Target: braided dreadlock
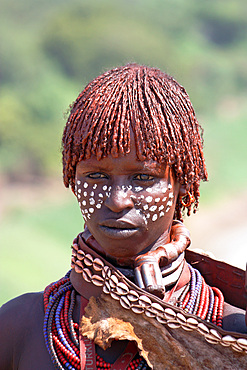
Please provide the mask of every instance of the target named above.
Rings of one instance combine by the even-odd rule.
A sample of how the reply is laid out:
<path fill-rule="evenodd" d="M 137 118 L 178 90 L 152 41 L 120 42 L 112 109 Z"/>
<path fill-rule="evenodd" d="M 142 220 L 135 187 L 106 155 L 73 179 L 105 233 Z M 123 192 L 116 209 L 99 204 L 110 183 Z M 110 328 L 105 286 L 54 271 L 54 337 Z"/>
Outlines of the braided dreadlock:
<path fill-rule="evenodd" d="M 99 160 L 109 155 L 116 156 L 129 153 L 130 149 L 130 128 L 133 131 L 138 160 L 152 159 L 158 162 L 164 162 L 173 168 L 177 180 L 189 190 L 193 198 L 195 213 L 198 206 L 200 193 L 199 188 L 200 180 L 207 180 L 207 175 L 202 148 L 203 144 L 202 129 L 197 120 L 189 97 L 184 88 L 180 85 L 170 76 L 156 69 L 129 63 L 128 65 L 110 70 L 96 78 L 86 86 L 73 104 L 65 127 L 62 141 L 63 145 L 63 169 L 65 186 L 74 188 L 76 166 L 78 162 L 93 155 Z M 182 220 L 182 211 L 186 205 L 188 216 L 191 211 L 191 204 L 183 205 L 178 197 L 174 218 Z"/>

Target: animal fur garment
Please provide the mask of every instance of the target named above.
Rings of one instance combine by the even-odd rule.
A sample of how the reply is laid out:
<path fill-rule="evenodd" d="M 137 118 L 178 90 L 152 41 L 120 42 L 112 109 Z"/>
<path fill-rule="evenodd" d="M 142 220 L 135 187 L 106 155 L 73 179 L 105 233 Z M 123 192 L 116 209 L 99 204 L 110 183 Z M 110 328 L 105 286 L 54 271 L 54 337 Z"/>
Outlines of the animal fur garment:
<path fill-rule="evenodd" d="M 181 328 L 171 329 L 159 323 L 156 319 L 150 318 L 143 314 L 134 314 L 131 310 L 121 309 L 118 301 L 114 300 L 108 295 L 102 294 L 100 298 L 91 297 L 85 310 L 85 314 L 82 318 L 80 328 L 82 335 L 87 337 L 92 340 L 103 349 L 110 347 L 113 340 L 127 340 L 136 342 L 140 355 L 143 356 L 151 368 L 155 370 L 174 369 L 242 369 L 247 368 L 247 358 L 246 354 L 238 353 L 227 347 L 224 347 L 219 344 L 211 344 L 207 342 L 204 337 L 195 331 L 185 331 Z"/>

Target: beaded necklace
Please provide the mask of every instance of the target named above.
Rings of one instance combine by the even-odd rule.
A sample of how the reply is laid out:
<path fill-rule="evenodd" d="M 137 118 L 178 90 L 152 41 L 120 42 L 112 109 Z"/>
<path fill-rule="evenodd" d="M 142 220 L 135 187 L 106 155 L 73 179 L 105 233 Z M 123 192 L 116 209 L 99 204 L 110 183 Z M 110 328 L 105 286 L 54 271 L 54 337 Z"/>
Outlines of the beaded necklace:
<path fill-rule="evenodd" d="M 44 326 L 44 331 L 45 343 L 52 360 L 55 369 L 59 369 L 80 370 L 79 328 L 78 324 L 73 321 L 73 311 L 75 304 L 75 291 L 69 279 L 69 271 L 65 276 L 58 281 L 46 287 L 44 293 L 44 307 L 45 311 Z M 137 354 L 127 367 L 127 370 L 137 369 L 142 370 L 150 369 L 149 368 L 145 360 Z M 106 362 L 98 355 L 96 355 L 96 364 L 97 370 L 111 369 L 112 364 Z"/>
<path fill-rule="evenodd" d="M 73 313 L 76 293 L 69 279 L 70 271 L 63 278 L 58 281 L 47 286 L 44 292 L 44 306 L 45 310 L 44 327 L 44 334 L 46 346 L 50 355 L 55 368 L 58 369 L 80 370 L 79 325 L 73 321 Z M 193 268 L 189 265 L 191 276 L 190 283 L 186 285 L 183 291 L 178 298 L 178 306 L 188 312 L 196 315 L 219 326 L 222 326 L 222 319 L 224 299 L 223 295 L 219 289 L 208 286 L 199 271 Z M 145 360 L 138 355 L 128 365 L 127 370 L 137 369 L 142 370 L 149 369 Z M 111 369 L 112 364 L 106 362 L 96 354 L 96 370 Z"/>
<path fill-rule="evenodd" d="M 177 301 L 178 302 L 177 306 L 183 308 L 187 312 L 194 315 L 198 316 L 204 320 L 211 322 L 216 325 L 222 327 L 224 297 L 222 293 L 218 288 L 207 285 L 203 277 L 197 269 L 193 268 L 188 264 L 191 274 L 191 278 L 190 282 L 184 289 Z"/>

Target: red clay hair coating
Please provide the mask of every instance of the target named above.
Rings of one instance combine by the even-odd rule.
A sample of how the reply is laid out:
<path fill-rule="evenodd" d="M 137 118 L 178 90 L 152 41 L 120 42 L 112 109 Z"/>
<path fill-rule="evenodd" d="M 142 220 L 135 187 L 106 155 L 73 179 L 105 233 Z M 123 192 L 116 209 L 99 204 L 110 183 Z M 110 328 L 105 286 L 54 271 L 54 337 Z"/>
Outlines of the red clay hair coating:
<path fill-rule="evenodd" d="M 63 146 L 63 169 L 65 186 L 74 188 L 76 166 L 79 161 L 90 158 L 94 154 L 99 160 L 109 155 L 116 157 L 120 154 L 127 154 L 130 150 L 130 128 L 133 132 L 136 146 L 138 160 L 152 159 L 159 162 L 164 162 L 173 168 L 177 180 L 188 189 L 194 198 L 194 213 L 197 209 L 200 195 L 199 190 L 200 180 L 207 180 L 207 173 L 202 149 L 203 145 L 202 130 L 195 116 L 194 110 L 188 95 L 183 87 L 176 82 L 173 78 L 157 69 L 135 64 L 129 64 L 125 66 L 113 69 L 99 76 L 87 85 L 73 104 L 64 130 L 62 142 Z M 182 220 L 183 206 L 178 198 L 174 218 Z M 190 215 L 192 205 L 188 205 L 186 214 Z"/>

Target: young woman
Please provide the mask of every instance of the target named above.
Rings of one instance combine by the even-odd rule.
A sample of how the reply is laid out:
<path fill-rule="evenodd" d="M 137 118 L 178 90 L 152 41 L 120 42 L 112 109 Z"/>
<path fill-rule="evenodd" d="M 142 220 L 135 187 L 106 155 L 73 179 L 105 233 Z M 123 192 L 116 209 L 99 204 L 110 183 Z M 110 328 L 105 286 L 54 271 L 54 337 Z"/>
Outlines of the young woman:
<path fill-rule="evenodd" d="M 64 278 L 50 285 L 41 293 L 26 294 L 11 301 L 1 308 L 1 324 L 0 369 L 110 369 L 219 368 L 244 368 L 247 364 L 247 331 L 245 323 L 244 271 L 185 250 L 190 244 L 189 233 L 182 223 L 182 214 L 186 209 L 188 215 L 198 207 L 200 180 L 208 180 L 202 149 L 202 133 L 187 93 L 173 78 L 157 69 L 131 64 L 107 72 L 93 80 L 81 93 L 73 105 L 63 134 L 63 166 L 65 187 L 70 186 L 78 201 L 85 224 L 85 230 L 73 241 L 71 269 Z"/>

